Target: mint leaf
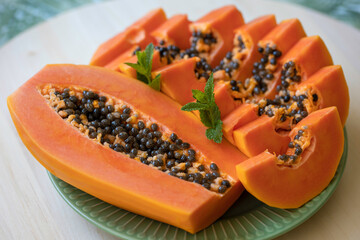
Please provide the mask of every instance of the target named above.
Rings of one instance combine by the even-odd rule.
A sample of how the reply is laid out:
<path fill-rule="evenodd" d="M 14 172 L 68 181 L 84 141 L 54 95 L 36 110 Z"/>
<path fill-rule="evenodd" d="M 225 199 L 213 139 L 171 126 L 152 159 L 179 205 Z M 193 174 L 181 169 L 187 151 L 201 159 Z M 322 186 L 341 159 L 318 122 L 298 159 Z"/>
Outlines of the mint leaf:
<path fill-rule="evenodd" d="M 200 113 L 200 119 L 203 124 L 208 128 L 205 133 L 207 138 L 217 143 L 221 143 L 222 139 L 222 126 L 223 124 L 221 120 L 221 114 L 219 109 L 215 102 L 214 91 L 214 83 L 213 74 L 211 74 L 206 84 L 203 92 L 199 90 L 192 90 L 193 98 L 197 100 L 194 102 L 188 103 L 181 108 L 184 111 L 193 111 L 198 110 Z"/>
<path fill-rule="evenodd" d="M 207 127 L 210 128 L 212 127 L 212 123 L 211 118 L 209 114 L 209 111 L 200 111 L 200 119 L 203 124 Z"/>
<path fill-rule="evenodd" d="M 181 110 L 186 111 L 203 110 L 207 109 L 209 107 L 205 104 L 196 102 L 192 102 L 188 103 L 181 108 Z"/>
<path fill-rule="evenodd" d="M 152 77 L 152 73 L 151 75 L 154 49 L 154 46 L 151 42 L 145 49 L 144 51 L 137 51 L 136 53 L 137 59 L 137 63 L 124 63 L 136 70 L 137 78 L 139 80 L 147 84 L 154 89 L 158 91 L 160 91 L 161 85 L 161 78 L 159 73 L 153 80 Z"/>
<path fill-rule="evenodd" d="M 196 99 L 198 102 L 205 103 L 207 102 L 207 99 L 205 93 L 199 90 L 194 89 L 192 90 L 193 98 Z"/>
<path fill-rule="evenodd" d="M 161 77 L 160 79 L 161 75 L 159 74 L 157 74 L 153 80 L 149 83 L 149 86 L 158 91 L 160 91 L 161 85 L 161 81 L 160 83 Z"/>

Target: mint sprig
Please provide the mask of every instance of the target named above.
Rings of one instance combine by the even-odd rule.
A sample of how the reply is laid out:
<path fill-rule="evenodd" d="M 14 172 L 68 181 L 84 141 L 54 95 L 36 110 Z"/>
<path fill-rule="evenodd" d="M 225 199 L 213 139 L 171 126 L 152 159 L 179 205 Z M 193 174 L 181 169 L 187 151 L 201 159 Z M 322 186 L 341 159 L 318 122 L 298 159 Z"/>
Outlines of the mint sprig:
<path fill-rule="evenodd" d="M 188 103 L 181 108 L 181 110 L 186 111 L 194 111 L 198 110 L 200 113 L 200 118 L 202 123 L 208 128 L 206 131 L 206 137 L 210 140 L 212 140 L 217 143 L 221 143 L 222 139 L 222 126 L 223 124 L 221 120 L 220 110 L 219 109 L 215 102 L 214 91 L 214 82 L 213 76 L 212 72 L 206 84 L 203 92 L 199 90 L 192 90 L 193 97 L 197 101 Z"/>
<path fill-rule="evenodd" d="M 157 74 L 153 79 L 151 74 L 152 68 L 152 63 L 154 50 L 154 46 L 151 42 L 145 49 L 144 51 L 137 51 L 136 53 L 137 59 L 137 63 L 124 63 L 136 70 L 137 78 L 139 80 L 147 84 L 154 89 L 158 91 L 160 91 L 160 74 Z"/>

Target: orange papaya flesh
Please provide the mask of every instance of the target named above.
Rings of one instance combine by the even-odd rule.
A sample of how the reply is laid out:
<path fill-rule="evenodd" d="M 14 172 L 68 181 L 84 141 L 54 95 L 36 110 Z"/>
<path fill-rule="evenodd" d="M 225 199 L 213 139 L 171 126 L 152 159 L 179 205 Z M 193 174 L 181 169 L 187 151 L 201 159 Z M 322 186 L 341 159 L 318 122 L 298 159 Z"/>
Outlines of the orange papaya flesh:
<path fill-rule="evenodd" d="M 193 58 L 185 59 L 177 61 L 171 64 L 158 69 L 152 73 L 154 77 L 159 74 L 161 75 L 161 91 L 168 96 L 176 101 L 182 105 L 194 101 L 191 89 L 203 90 L 206 83 L 206 79 L 200 75 L 197 71 L 197 63 L 200 62 L 200 58 L 194 57 Z"/>
<path fill-rule="evenodd" d="M 100 66 L 104 66 L 109 63 L 121 54 L 126 51 L 134 45 L 138 45 L 143 48 L 150 43 L 154 41 L 153 37 L 150 34 L 152 31 L 166 21 L 166 16 L 164 11 L 160 8 L 151 11 L 123 31 L 100 45 L 95 52 L 91 58 L 90 65 Z"/>
<path fill-rule="evenodd" d="M 269 79 L 267 82 L 267 89 L 261 97 L 264 98 L 273 99 L 278 91 L 286 89 L 290 90 L 296 88 L 297 83 L 301 81 L 301 80 L 306 81 L 306 79 L 314 73 L 321 68 L 325 66 L 332 65 L 333 63 L 331 56 L 325 44 L 322 39 L 318 36 L 311 36 L 309 37 L 305 37 L 298 41 L 293 48 L 283 56 L 280 60 L 280 67 L 277 71 L 279 72 L 274 75 L 274 79 Z"/>
<path fill-rule="evenodd" d="M 349 92 L 345 77 L 341 65 L 333 65 L 331 66 L 323 67 L 305 81 L 301 82 L 297 87 L 297 89 L 301 94 L 312 95 L 312 98 L 318 98 L 317 109 L 326 108 L 332 106 L 337 107 L 342 124 L 344 127 L 348 115 L 349 109 Z"/>
<path fill-rule="evenodd" d="M 179 227 L 193 233 L 202 229 L 210 224 L 223 214 L 239 196 L 243 189 L 241 183 L 236 179 L 235 166 L 246 159 L 244 155 L 225 140 L 219 145 L 205 138 L 205 127 L 190 113 L 181 111 L 179 105 L 164 95 L 150 88 L 141 82 L 107 69 L 88 66 L 64 65 L 48 65 L 11 95 L 8 98 L 8 106 L 13 120 L 21 138 L 34 156 L 52 173 L 72 185 L 118 207 Z M 164 135 L 174 133 L 185 142 L 188 142 L 197 155 L 205 156 L 201 159 L 208 169 L 209 163 L 215 163 L 221 171 L 221 176 L 231 181 L 231 186 L 223 193 L 217 193 L 208 190 L 199 184 L 181 180 L 133 159 L 129 155 L 114 151 L 107 145 L 108 141 L 99 141 L 99 134 L 93 141 L 87 136 L 88 132 L 77 129 L 78 122 L 84 124 L 88 120 L 81 116 L 65 121 L 61 116 L 60 112 L 63 106 L 71 108 L 71 104 L 62 102 L 52 105 L 58 112 L 54 111 L 49 105 L 57 95 L 53 92 L 48 92 L 46 89 L 63 89 L 61 95 L 65 93 L 65 88 L 69 88 L 68 94 L 72 96 L 74 91 L 79 100 L 84 94 L 89 98 L 95 98 L 81 91 L 102 89 L 97 92 L 98 96 L 105 96 L 108 100 L 107 105 L 114 105 L 116 110 L 116 101 L 129 107 L 131 111 L 136 111 L 139 117 L 145 121 L 156 123 Z M 32 120 L 34 115 L 47 115 L 46 119 L 38 121 Z M 182 124 L 174 123 L 173 119 L 182 119 Z M 92 102 L 95 109 L 101 98 Z M 158 104 L 148 104 L 154 102 Z"/>
<path fill-rule="evenodd" d="M 338 165 L 343 151 L 344 138 L 343 134 L 341 121 L 335 107 L 330 107 L 312 113 L 290 132 L 290 136 L 293 141 L 290 146 L 286 154 L 277 156 L 267 151 L 266 151 L 236 166 L 238 177 L 248 191 L 254 196 L 268 205 L 279 208 L 298 208 L 319 194 L 329 183 L 335 174 Z M 294 143 L 298 145 L 294 148 Z"/>
<path fill-rule="evenodd" d="M 133 57 L 135 52 L 140 49 L 140 46 L 136 45 L 134 45 L 128 50 L 124 52 L 107 64 L 103 67 L 116 71 L 120 71 L 119 66 L 122 63 L 126 62 Z"/>
<path fill-rule="evenodd" d="M 258 111 L 258 106 L 255 104 L 247 103 L 243 103 L 223 119 L 223 133 L 225 138 L 231 143 L 235 145 L 235 142 L 233 136 L 233 131 L 237 129 L 258 118 L 259 118 Z"/>
<path fill-rule="evenodd" d="M 189 41 L 191 34 L 189 27 L 190 23 L 191 23 L 188 19 L 186 14 L 178 14 L 170 18 L 151 33 L 151 35 L 155 38 L 157 45 L 174 45 L 182 49 L 186 49 L 190 47 L 190 43 Z"/>
<path fill-rule="evenodd" d="M 284 153 L 289 142 L 288 132 L 276 129 L 276 124 L 274 124 L 274 118 L 271 118 L 265 115 L 263 115 L 239 128 L 233 131 L 233 136 L 235 144 L 238 148 L 242 152 L 249 157 L 255 156 L 263 151 L 267 149 L 271 152 L 280 153 Z"/>
<path fill-rule="evenodd" d="M 279 78 L 279 71 L 276 71 L 279 65 L 278 60 L 289 50 L 289 46 L 294 44 L 303 37 L 305 33 L 298 19 L 289 19 L 282 22 L 270 31 L 258 44 L 256 50 L 261 54 L 262 58 L 251 66 L 253 75 L 245 80 L 245 82 L 233 80 L 228 83 L 228 92 L 237 103 L 229 105 L 236 106 L 247 100 L 252 100 L 261 99 L 262 96 L 256 97 L 267 90 L 266 82 L 270 79 Z M 229 110 L 227 110 L 225 116 L 227 115 Z M 225 89 L 221 90 L 225 92 Z M 225 103 L 221 104 L 225 106 Z"/>
<path fill-rule="evenodd" d="M 233 41 L 233 47 L 230 53 L 228 52 L 225 57 L 220 64 L 213 69 L 214 73 L 214 80 L 230 80 L 235 79 L 243 82 L 246 78 L 251 76 L 252 66 L 254 62 L 260 60 L 261 54 L 257 50 L 257 42 L 276 26 L 276 22 L 275 15 L 265 15 L 254 20 L 248 23 L 243 25 L 239 28 L 235 29 L 235 35 Z M 228 72 L 225 72 L 225 68 L 229 68 Z"/>
<path fill-rule="evenodd" d="M 292 91 L 288 91 L 288 99 L 286 103 L 283 98 L 278 97 L 273 100 L 263 99 L 256 104 L 252 104 L 254 111 L 249 108 L 239 108 L 232 112 L 224 121 L 223 129 L 227 130 L 225 136 L 231 143 L 232 131 L 237 132 L 236 137 L 234 133 L 234 138 L 238 137 L 237 144 L 240 150 L 247 154 L 252 153 L 247 156 L 253 156 L 265 149 L 270 148 L 265 140 L 261 138 L 247 138 L 245 144 L 240 141 L 245 141 L 243 136 L 247 134 L 251 130 L 253 136 L 260 135 L 277 135 L 276 131 L 288 132 L 292 129 L 308 115 L 319 109 L 335 106 L 338 110 L 343 127 L 347 118 L 349 106 L 349 97 L 347 84 L 342 70 L 340 66 L 331 65 L 320 69 L 308 79 L 298 85 Z M 252 128 L 253 124 L 247 125 L 247 114 L 253 114 L 254 118 L 260 118 L 261 115 L 266 115 L 272 119 L 273 128 L 259 129 Z M 258 119 L 255 125 L 264 120 Z M 258 116 L 256 117 L 254 113 L 256 108 Z M 272 148 L 277 154 L 279 152 Z M 255 150 L 253 145 L 257 145 Z M 272 121 L 267 120 L 267 123 Z"/>
<path fill-rule="evenodd" d="M 199 54 L 198 57 L 205 58 L 212 68 L 214 68 L 231 48 L 234 34 L 233 31 L 245 23 L 244 22 L 241 12 L 233 5 L 228 5 L 210 12 L 195 22 L 190 25 L 190 30 L 192 33 L 192 37 L 190 38 L 191 44 L 196 50 L 195 52 Z"/>
<path fill-rule="evenodd" d="M 132 55 L 131 57 L 123 60 L 123 62 L 118 65 L 118 70 L 122 73 L 130 77 L 136 78 L 137 77 L 135 69 L 125 63 L 137 63 L 138 60 L 136 55 Z M 152 65 L 152 70 L 155 70 L 167 64 L 167 60 L 161 57 L 160 52 L 155 50 L 153 54 Z"/>

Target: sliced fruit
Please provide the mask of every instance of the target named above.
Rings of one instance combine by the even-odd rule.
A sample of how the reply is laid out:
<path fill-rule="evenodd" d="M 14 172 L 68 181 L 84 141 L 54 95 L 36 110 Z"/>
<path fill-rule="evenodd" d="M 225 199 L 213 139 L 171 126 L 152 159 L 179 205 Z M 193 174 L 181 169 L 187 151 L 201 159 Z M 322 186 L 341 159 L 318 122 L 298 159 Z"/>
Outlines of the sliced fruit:
<path fill-rule="evenodd" d="M 251 76 L 252 67 L 253 63 L 260 60 L 261 55 L 258 51 L 258 41 L 260 40 L 276 26 L 276 22 L 275 15 L 265 15 L 250 22 L 241 26 L 241 27 L 235 30 L 235 35 L 233 41 L 233 49 L 227 53 L 225 57 L 220 61 L 219 65 L 214 68 L 214 80 L 238 80 L 243 82 L 245 79 Z"/>
<path fill-rule="evenodd" d="M 225 55 L 232 47 L 232 43 L 234 34 L 233 31 L 245 23 L 244 22 L 242 15 L 236 7 L 232 5 L 228 5 L 210 12 L 189 26 L 192 33 L 191 42 L 191 49 L 188 53 L 190 57 L 192 53 L 201 58 L 205 58 L 211 67 L 215 67 Z"/>
<path fill-rule="evenodd" d="M 182 49 L 186 49 L 190 47 L 190 43 L 189 41 L 191 34 L 189 27 L 190 23 L 191 23 L 188 19 L 186 14 L 178 14 L 170 18 L 151 33 L 151 35 L 155 38 L 157 45 L 174 45 Z"/>
<path fill-rule="evenodd" d="M 286 153 L 278 156 L 266 151 L 240 164 L 236 167 L 238 177 L 248 191 L 254 196 L 268 205 L 273 207 L 282 208 L 298 208 L 317 195 L 328 185 L 335 174 L 338 165 L 343 152 L 344 138 L 341 121 L 338 113 L 335 107 L 330 107 L 312 113 L 293 129 L 289 135 L 292 140 Z"/>
<path fill-rule="evenodd" d="M 193 233 L 209 225 L 224 213 L 239 196 L 244 188 L 236 178 L 235 165 L 247 159 L 242 153 L 225 141 L 218 145 L 205 137 L 205 127 L 191 114 L 180 110 L 181 106 L 164 95 L 150 88 L 146 84 L 105 68 L 70 65 L 48 65 L 11 95 L 8 98 L 8 106 L 13 120 L 21 138 L 33 155 L 53 174 L 74 186 L 92 195 L 121 208 L 179 227 Z M 46 118 L 38 118 L 34 120 L 34 116 L 46 116 Z M 146 138 L 145 146 L 141 146 L 143 138 Z"/>
<path fill-rule="evenodd" d="M 160 8 L 151 11 L 127 28 L 126 27 L 125 31 L 118 34 L 100 45 L 93 55 L 89 65 L 104 66 L 109 63 L 124 52 L 128 50 L 135 45 L 139 45 L 141 48 L 145 48 L 148 44 L 154 40 L 150 34 L 152 31 L 166 21 L 166 16 L 164 11 Z"/>

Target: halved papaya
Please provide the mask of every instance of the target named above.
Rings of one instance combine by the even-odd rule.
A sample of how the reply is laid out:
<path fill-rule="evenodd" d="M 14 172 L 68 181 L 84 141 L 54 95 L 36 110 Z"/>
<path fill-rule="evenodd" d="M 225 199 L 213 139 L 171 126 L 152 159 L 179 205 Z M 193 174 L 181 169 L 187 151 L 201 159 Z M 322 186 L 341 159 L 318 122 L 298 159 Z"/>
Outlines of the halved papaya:
<path fill-rule="evenodd" d="M 190 23 L 191 23 L 188 19 L 186 14 L 178 14 L 170 18 L 151 33 L 151 35 L 155 38 L 157 45 L 174 45 L 182 49 L 186 49 L 190 47 L 190 42 L 189 42 L 191 34 L 189 27 Z"/>
<path fill-rule="evenodd" d="M 243 25 L 239 28 L 234 30 L 235 34 L 233 41 L 233 49 L 227 53 L 225 57 L 220 62 L 218 66 L 213 69 L 214 73 L 214 80 L 238 80 L 243 82 L 245 79 L 251 76 L 252 66 L 254 62 L 260 60 L 261 55 L 258 51 L 258 41 L 262 38 L 268 33 L 277 25 L 276 22 L 275 15 L 271 14 L 260 17 L 250 22 Z"/>
<path fill-rule="evenodd" d="M 53 174 L 76 187 L 118 207 L 179 227 L 193 233 L 202 229 L 210 224 L 223 214 L 239 196 L 244 189 L 236 177 L 235 166 L 247 158 L 227 141 L 217 144 L 205 138 L 205 128 L 196 117 L 189 113 L 180 110 L 181 106 L 164 95 L 150 88 L 146 84 L 105 68 L 70 65 L 48 65 L 8 97 L 8 106 L 13 120 L 20 136 L 31 153 Z M 47 116 L 35 120 L 33 116 Z"/>
<path fill-rule="evenodd" d="M 97 49 L 91 58 L 90 65 L 100 66 L 104 66 L 109 63 L 121 54 L 126 51 L 134 45 L 139 45 L 142 49 L 151 42 L 155 41 L 154 40 L 150 33 L 159 26 L 167 20 L 165 13 L 162 8 L 159 8 L 151 11 L 131 25 L 122 32 L 118 34 L 112 38 L 101 44 Z"/>
<path fill-rule="evenodd" d="M 234 34 L 233 31 L 237 28 L 244 24 L 244 21 L 241 13 L 234 5 L 229 5 L 217 9 L 210 12 L 190 25 L 190 29 L 192 33 L 191 42 L 191 52 L 196 52 L 198 57 L 205 58 L 212 68 L 216 66 L 225 55 L 232 47 L 232 42 Z"/>
<path fill-rule="evenodd" d="M 344 75 L 341 66 L 337 65 L 330 65 L 319 70 L 309 78 L 287 93 L 290 95 L 286 102 L 278 96 L 273 100 L 262 100 L 258 103 L 246 103 L 235 110 L 224 119 L 223 124 L 224 136 L 231 142 L 237 145 L 240 150 L 248 156 L 254 156 L 267 149 L 272 152 L 283 153 L 284 147 L 280 144 L 288 139 L 287 135 L 293 127 L 309 114 L 319 109 L 335 106 L 338 110 L 343 127 L 344 126 L 348 115 L 349 105 L 349 96 L 348 89 Z M 265 138 L 261 138 L 256 136 L 268 136 Z M 274 140 L 269 142 L 268 138 Z"/>
<path fill-rule="evenodd" d="M 278 156 L 266 151 L 240 164 L 236 167 L 238 177 L 248 191 L 254 196 L 268 205 L 279 208 L 298 208 L 317 195 L 327 186 L 335 174 L 338 165 L 343 152 L 344 138 L 342 124 L 338 113 L 336 107 L 330 107 L 312 113 L 291 131 L 290 136 L 292 140 L 286 153 Z"/>

